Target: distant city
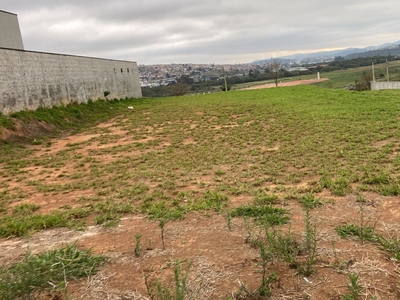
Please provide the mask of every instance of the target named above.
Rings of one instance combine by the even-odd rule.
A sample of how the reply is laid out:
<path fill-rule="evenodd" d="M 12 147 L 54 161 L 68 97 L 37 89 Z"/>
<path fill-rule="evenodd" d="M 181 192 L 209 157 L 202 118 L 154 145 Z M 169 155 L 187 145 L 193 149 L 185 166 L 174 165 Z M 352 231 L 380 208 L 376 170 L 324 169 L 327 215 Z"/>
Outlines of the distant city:
<path fill-rule="evenodd" d="M 171 64 L 149 65 L 138 65 L 141 85 L 143 87 L 152 87 L 171 84 L 181 77 L 186 76 L 193 80 L 193 82 L 210 81 L 221 79 L 225 76 L 229 77 L 233 76 L 240 77 L 249 75 L 252 72 L 256 72 L 265 73 L 265 71 L 268 67 L 268 62 L 262 63 L 232 64 L 216 65 L 218 64 Z M 297 70 L 298 71 L 306 71 L 309 69 L 301 66 L 300 67 L 300 62 L 293 60 L 288 60 L 282 59 L 282 68 L 289 71 Z"/>
<path fill-rule="evenodd" d="M 188 77 L 193 83 L 202 82 L 213 81 L 227 77 L 242 77 L 250 75 L 252 73 L 264 74 L 267 69 L 272 59 L 267 59 L 244 64 L 226 64 L 222 65 L 210 63 L 211 64 L 170 64 L 148 65 L 138 65 L 139 70 L 140 82 L 142 87 L 154 87 L 168 85 L 175 82 L 183 76 Z M 339 50 L 314 53 L 298 54 L 279 58 L 283 69 L 290 72 L 294 71 L 301 72 L 316 68 L 316 66 L 322 67 L 326 64 L 339 58 L 344 59 L 353 59 L 361 57 L 386 56 L 398 56 L 400 53 L 400 41 L 397 42 L 363 48 L 350 48 Z"/>

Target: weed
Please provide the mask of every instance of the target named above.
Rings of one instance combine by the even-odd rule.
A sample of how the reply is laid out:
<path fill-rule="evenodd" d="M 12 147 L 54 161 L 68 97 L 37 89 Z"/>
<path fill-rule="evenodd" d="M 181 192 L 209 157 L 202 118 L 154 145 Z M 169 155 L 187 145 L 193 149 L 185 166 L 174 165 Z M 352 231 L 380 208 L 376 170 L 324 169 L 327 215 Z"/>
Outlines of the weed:
<path fill-rule="evenodd" d="M 363 232 L 364 232 L 367 225 L 366 223 L 365 225 L 364 211 L 364 207 L 365 201 L 362 201 L 364 199 L 359 197 L 361 196 L 358 197 L 361 198 L 357 200 L 362 200 L 360 201 L 358 201 L 360 209 L 359 208 L 360 216 L 360 231 L 361 231 L 359 236 L 362 244 L 363 242 L 364 244 L 364 236 Z"/>
<path fill-rule="evenodd" d="M 149 272 L 143 274 L 147 291 L 151 300 L 184 300 L 186 296 L 188 291 L 187 284 L 187 280 L 192 263 L 188 263 L 185 272 L 182 271 L 181 266 L 181 261 L 176 259 L 174 270 L 174 287 L 173 287 L 157 278 L 151 281 L 150 278 L 154 270 L 152 267 Z"/>
<path fill-rule="evenodd" d="M 237 300 L 258 299 L 269 299 L 269 298 L 271 294 L 271 287 L 270 289 L 271 283 L 272 283 L 278 280 L 278 277 L 276 272 L 275 272 L 271 274 L 264 280 L 264 284 L 261 285 L 258 289 L 254 290 L 253 291 L 248 288 L 246 282 L 243 282 L 239 281 L 239 288 L 237 292 L 233 294 L 233 297 L 228 299 L 229 300 Z"/>
<path fill-rule="evenodd" d="M 106 213 L 98 215 L 96 218 L 96 224 L 101 225 L 102 225 L 105 227 L 111 227 L 115 226 L 119 223 L 120 215 L 112 212 L 106 212 Z"/>
<path fill-rule="evenodd" d="M 11 117 L 5 116 L 1 113 L 0 114 L 0 127 L 2 127 L 13 130 L 15 129 L 15 126 L 13 121 Z"/>
<path fill-rule="evenodd" d="M 32 214 L 32 213 L 40 208 L 41 207 L 37 205 L 32 203 L 25 203 L 23 204 L 22 204 L 14 206 L 13 210 L 13 214 L 15 215 L 26 216 Z"/>
<path fill-rule="evenodd" d="M 0 275 L 0 289 L 1 299 L 7 300 L 20 299 L 31 299 L 32 295 L 37 295 L 45 291 L 51 291 L 66 290 L 68 284 L 68 280 L 81 278 L 96 274 L 100 266 L 106 261 L 105 257 L 99 256 L 91 256 L 89 250 L 85 251 L 80 250 L 73 244 L 64 248 L 33 256 L 28 251 L 22 261 L 13 265 L 8 269 L 1 270 Z"/>
<path fill-rule="evenodd" d="M 270 285 L 271 282 L 277 280 L 277 275 L 276 273 L 270 274 L 272 275 L 267 276 L 267 266 L 272 260 L 272 254 L 264 244 L 260 243 L 259 247 L 260 253 L 262 272 L 262 277 L 261 281 L 260 286 L 258 289 L 258 292 L 259 296 L 269 296 L 271 292 Z"/>
<path fill-rule="evenodd" d="M 232 217 L 240 217 L 238 216 L 247 217 L 252 217 L 262 224 L 271 225 L 281 225 L 286 223 L 289 221 L 289 217 L 287 216 L 288 212 L 284 209 L 278 208 L 271 206 L 244 205 L 237 208 L 231 212 Z"/>
<path fill-rule="evenodd" d="M 290 231 L 284 235 L 282 230 L 280 229 L 277 230 L 273 228 L 272 230 L 266 230 L 266 239 L 268 243 L 268 247 L 273 254 L 273 256 L 284 261 L 288 263 L 291 268 L 297 268 L 298 266 L 296 259 L 300 252 L 301 251 L 299 243 L 296 240 L 293 234 Z"/>
<path fill-rule="evenodd" d="M 224 195 L 221 193 L 208 190 L 207 190 L 203 196 L 202 199 L 206 208 L 207 207 L 209 209 L 213 209 L 217 211 L 219 211 L 227 205 L 228 201 L 228 197 Z"/>
<path fill-rule="evenodd" d="M 264 192 L 257 195 L 256 196 L 254 199 L 254 203 L 257 205 L 268 205 L 275 204 L 279 201 L 279 197 L 277 195 L 273 194 L 268 194 Z"/>
<path fill-rule="evenodd" d="M 316 223 L 313 223 L 311 217 L 309 210 L 306 210 L 305 225 L 305 238 L 304 243 L 302 249 L 305 255 L 305 262 L 299 265 L 298 270 L 299 273 L 305 276 L 309 276 L 313 274 L 317 270 L 315 270 L 314 266 L 317 261 L 318 256 L 317 249 L 317 234 Z"/>
<path fill-rule="evenodd" d="M 376 233 L 375 238 L 382 248 L 383 249 L 390 252 L 392 255 L 392 257 L 398 261 L 400 261 L 400 242 L 398 239 L 392 238 L 385 238 L 381 235 L 377 234 Z"/>
<path fill-rule="evenodd" d="M 221 176 L 225 174 L 226 172 L 222 170 L 219 169 L 214 172 L 216 176 Z"/>
<path fill-rule="evenodd" d="M 301 204 L 302 202 L 303 207 L 307 210 L 319 207 L 323 205 L 323 203 L 321 199 L 317 197 L 316 197 L 312 194 L 307 194 L 303 196 L 299 200 Z"/>
<path fill-rule="evenodd" d="M 344 295 L 343 296 L 343 300 L 356 300 L 360 299 L 361 295 L 360 294 L 362 290 L 362 288 L 359 283 L 358 276 L 357 274 L 350 273 L 349 276 L 350 282 L 347 286 L 349 290 L 349 293 Z"/>
<path fill-rule="evenodd" d="M 75 218 L 72 211 L 67 213 L 55 211 L 53 213 L 45 215 L 38 215 L 34 214 L 19 216 L 5 216 L 0 219 L 0 237 L 13 237 L 20 236 L 40 230 L 53 228 L 66 227 L 73 227 L 76 225 Z"/>

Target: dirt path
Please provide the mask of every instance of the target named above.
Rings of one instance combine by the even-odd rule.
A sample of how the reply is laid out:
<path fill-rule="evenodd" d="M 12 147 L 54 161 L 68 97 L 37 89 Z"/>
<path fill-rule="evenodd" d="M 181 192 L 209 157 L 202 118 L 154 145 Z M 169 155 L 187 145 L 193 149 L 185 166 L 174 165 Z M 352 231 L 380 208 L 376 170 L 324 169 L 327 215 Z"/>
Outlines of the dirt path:
<path fill-rule="evenodd" d="M 299 80 L 287 82 L 280 82 L 278 85 L 278 87 L 282 87 L 291 86 L 301 85 L 312 84 L 329 80 L 328 78 L 323 78 L 319 79 L 315 79 L 303 80 Z M 254 86 L 247 88 L 243 89 L 246 90 L 250 90 L 268 88 L 272 88 L 276 87 L 274 83 L 269 83 L 271 84 L 266 84 Z"/>

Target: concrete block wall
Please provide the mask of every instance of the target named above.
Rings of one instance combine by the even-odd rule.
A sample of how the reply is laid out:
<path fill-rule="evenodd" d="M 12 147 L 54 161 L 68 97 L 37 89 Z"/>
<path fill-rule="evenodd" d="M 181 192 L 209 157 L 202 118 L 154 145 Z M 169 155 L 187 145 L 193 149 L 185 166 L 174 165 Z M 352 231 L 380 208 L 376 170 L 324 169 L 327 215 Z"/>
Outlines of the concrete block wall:
<path fill-rule="evenodd" d="M 395 89 L 400 89 L 400 82 L 371 82 L 371 90 L 378 90 Z"/>
<path fill-rule="evenodd" d="M 104 92 L 109 92 L 108 99 L 119 98 L 138 98 L 142 96 L 137 65 L 135 62 L 94 58 L 59 54 L 15 50 L 0 48 L 0 110 L 3 114 L 7 114 L 25 109 L 34 110 L 40 107 L 48 107 L 75 102 L 81 103 L 86 102 L 90 99 L 95 100 L 100 98 L 104 99 Z"/>

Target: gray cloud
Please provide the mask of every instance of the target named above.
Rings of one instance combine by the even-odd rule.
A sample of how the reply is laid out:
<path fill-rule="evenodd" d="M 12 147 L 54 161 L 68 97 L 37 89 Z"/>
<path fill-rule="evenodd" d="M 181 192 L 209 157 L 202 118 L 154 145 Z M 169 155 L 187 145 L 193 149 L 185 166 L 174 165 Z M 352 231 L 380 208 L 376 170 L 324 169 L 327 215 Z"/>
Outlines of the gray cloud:
<path fill-rule="evenodd" d="M 399 40 L 400 24 L 397 20 L 400 13 L 400 7 L 395 0 L 374 1 L 370 0 L 337 1 L 328 3 L 320 0 L 299 1 L 291 0 L 274 1 L 240 0 L 148 0 L 144 1 L 130 0 L 109 1 L 75 0 L 64 2 L 49 0 L 25 1 L 19 0 L 3 0 L 1 9 L 13 12 L 18 14 L 25 48 L 31 50 L 54 52 L 132 60 L 136 61 L 140 64 L 184 62 L 203 63 L 239 63 L 297 52 L 316 51 L 323 49 L 370 46 Z"/>

